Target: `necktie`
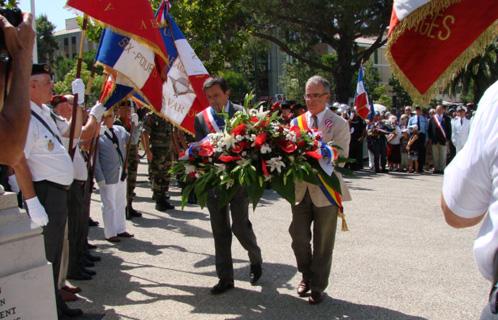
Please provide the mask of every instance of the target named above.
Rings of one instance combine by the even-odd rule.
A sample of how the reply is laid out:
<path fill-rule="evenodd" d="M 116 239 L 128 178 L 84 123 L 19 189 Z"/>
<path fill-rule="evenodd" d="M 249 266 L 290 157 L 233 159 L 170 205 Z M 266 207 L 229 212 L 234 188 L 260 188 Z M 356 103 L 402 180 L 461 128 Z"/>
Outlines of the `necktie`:
<path fill-rule="evenodd" d="M 312 127 L 312 129 L 318 129 L 318 119 L 316 115 L 312 115 L 313 122 Z"/>
<path fill-rule="evenodd" d="M 461 120 L 461 125 L 463 125 L 463 118 L 461 118 L 461 119 L 460 122 Z"/>
<path fill-rule="evenodd" d="M 420 116 L 417 115 L 417 126 L 419 131 L 421 131 L 420 122 Z"/>

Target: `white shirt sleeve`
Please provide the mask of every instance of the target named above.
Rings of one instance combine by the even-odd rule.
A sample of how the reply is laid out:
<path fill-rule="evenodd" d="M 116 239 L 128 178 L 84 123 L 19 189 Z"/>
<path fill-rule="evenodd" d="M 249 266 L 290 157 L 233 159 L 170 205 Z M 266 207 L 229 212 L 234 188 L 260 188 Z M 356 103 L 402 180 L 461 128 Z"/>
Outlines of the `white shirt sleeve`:
<path fill-rule="evenodd" d="M 24 154 L 26 159 L 29 159 L 32 150 L 37 139 L 37 131 L 38 131 L 35 125 L 34 126 L 32 120 L 30 120 L 30 124 L 28 128 L 28 131 L 26 140 L 24 148 Z"/>
<path fill-rule="evenodd" d="M 443 186 L 443 196 L 448 206 L 455 214 L 464 218 L 475 218 L 487 212 L 493 200 L 493 169 L 496 165 L 498 151 L 496 141 L 498 141 L 498 108 L 496 108 L 498 101 L 498 81 L 488 90 L 481 100 L 473 122 L 468 140 L 464 147 L 456 156 L 446 169 L 445 172 Z"/>

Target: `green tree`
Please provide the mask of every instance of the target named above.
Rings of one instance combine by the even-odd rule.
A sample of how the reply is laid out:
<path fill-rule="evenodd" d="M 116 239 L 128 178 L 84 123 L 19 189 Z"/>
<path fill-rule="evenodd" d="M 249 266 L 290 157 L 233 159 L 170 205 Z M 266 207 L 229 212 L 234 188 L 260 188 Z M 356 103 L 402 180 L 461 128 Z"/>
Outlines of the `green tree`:
<path fill-rule="evenodd" d="M 400 108 L 412 105 L 413 101 L 409 94 L 408 93 L 401 85 L 399 81 L 393 76 L 392 75 L 389 81 L 389 85 L 391 86 L 393 95 L 395 96 L 396 103 L 395 107 Z"/>
<path fill-rule="evenodd" d="M 251 13 L 250 18 L 247 22 L 246 27 L 254 36 L 270 41 L 278 45 L 282 51 L 311 67 L 322 70 L 328 74 L 328 78 L 333 78 L 338 101 L 347 103 L 352 94 L 351 87 L 354 74 L 362 62 L 367 60 L 374 51 L 385 43 L 385 32 L 388 25 L 392 7 L 392 0 L 357 0 L 353 1 L 335 0 L 313 0 L 309 1 L 293 0 L 245 0 L 244 4 L 247 11 Z M 360 48 L 355 41 L 362 37 L 374 37 L 373 44 L 365 48 Z M 328 46 L 336 53 L 336 59 L 323 61 L 322 57 Z"/>
<path fill-rule="evenodd" d="M 469 64 L 458 73 L 448 87 L 449 93 L 454 95 L 457 94 L 461 94 L 463 100 L 471 102 L 478 102 L 488 87 L 498 80 L 498 40 L 497 40 L 490 45 L 489 45 L 483 53 L 471 60 Z"/>
<path fill-rule="evenodd" d="M 230 96 L 231 100 L 239 103 L 243 102 L 244 97 L 250 90 L 248 81 L 245 79 L 244 75 L 238 72 L 231 70 L 226 70 L 228 71 L 223 71 L 218 74 L 224 78 L 225 78 L 230 89 Z"/>
<path fill-rule="evenodd" d="M 41 63 L 45 62 L 51 64 L 54 62 L 55 56 L 55 52 L 58 48 L 58 44 L 53 35 L 53 33 L 56 27 L 54 24 L 49 21 L 46 15 L 40 15 L 36 20 L 37 47 L 38 57 L 39 62 Z"/>

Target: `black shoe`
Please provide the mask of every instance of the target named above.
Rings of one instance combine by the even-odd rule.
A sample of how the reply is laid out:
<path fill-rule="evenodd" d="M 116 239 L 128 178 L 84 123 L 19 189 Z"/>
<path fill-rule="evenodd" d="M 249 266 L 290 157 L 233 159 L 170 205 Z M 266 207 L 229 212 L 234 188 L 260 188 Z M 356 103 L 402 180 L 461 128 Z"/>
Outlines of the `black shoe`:
<path fill-rule="evenodd" d="M 100 256 L 96 256 L 89 253 L 88 252 L 85 256 L 86 259 L 92 262 L 97 262 L 101 261 L 101 257 Z"/>
<path fill-rule="evenodd" d="M 83 315 L 83 311 L 82 310 L 77 308 L 73 309 L 70 308 L 66 306 L 61 310 L 62 315 L 68 317 L 78 317 Z"/>
<path fill-rule="evenodd" d="M 88 260 L 89 259 L 84 259 L 82 263 L 82 267 L 95 267 L 95 264 L 93 262 Z"/>
<path fill-rule="evenodd" d="M 90 218 L 89 217 L 88 223 L 90 227 L 94 227 L 99 225 L 99 222 L 95 221 Z"/>
<path fill-rule="evenodd" d="M 132 218 L 138 217 L 142 217 L 142 213 L 139 212 L 134 209 L 130 206 L 128 208 L 128 215 Z"/>
<path fill-rule="evenodd" d="M 210 289 L 211 294 L 216 295 L 221 294 L 229 290 L 234 288 L 234 285 L 233 281 L 218 280 L 220 281 L 214 286 Z"/>
<path fill-rule="evenodd" d="M 156 204 L 155 209 L 159 211 L 163 212 L 167 210 L 171 210 L 175 208 L 174 206 L 170 204 L 167 200 L 163 198 L 163 199 L 156 201 Z"/>
<path fill-rule="evenodd" d="M 88 274 L 83 272 L 79 272 L 79 273 L 72 274 L 68 274 L 67 277 L 67 279 L 72 280 L 83 281 L 87 281 L 92 279 L 92 277 Z"/>
<path fill-rule="evenodd" d="M 81 268 L 82 272 L 87 274 L 91 276 L 95 276 L 96 274 L 96 272 L 90 269 L 85 268 Z"/>
<path fill-rule="evenodd" d="M 256 264 L 252 264 L 250 268 L 250 283 L 253 285 L 255 285 L 260 278 L 262 274 L 262 264 L 260 263 Z"/>
<path fill-rule="evenodd" d="M 87 248 L 91 250 L 97 249 L 97 246 L 89 243 L 87 241 Z"/>
<path fill-rule="evenodd" d="M 310 296 L 308 300 L 309 304 L 314 305 L 321 303 L 324 299 L 325 295 L 323 292 L 317 291 L 312 291 Z"/>

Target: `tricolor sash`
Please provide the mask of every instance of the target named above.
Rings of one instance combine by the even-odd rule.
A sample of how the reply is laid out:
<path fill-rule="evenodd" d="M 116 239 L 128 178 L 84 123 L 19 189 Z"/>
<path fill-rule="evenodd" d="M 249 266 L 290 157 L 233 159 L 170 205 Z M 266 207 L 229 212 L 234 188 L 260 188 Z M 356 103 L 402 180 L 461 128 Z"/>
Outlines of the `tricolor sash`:
<path fill-rule="evenodd" d="M 318 176 L 320 183 L 319 187 L 322 191 L 331 204 L 338 207 L 338 215 L 342 220 L 342 231 L 348 231 L 348 229 L 344 213 L 344 208 L 342 202 L 342 197 L 340 193 L 327 183 L 323 176 L 324 172 L 331 172 L 332 175 L 334 170 L 326 170 L 322 168 L 323 172 L 319 172 Z M 293 119 L 292 125 L 298 126 L 301 130 L 308 131 L 309 129 L 307 119 L 304 113 L 303 114 Z M 324 146 L 325 150 L 321 152 L 326 152 L 331 154 L 326 156 L 331 158 L 335 158 L 334 153 L 329 146 Z M 334 159 L 330 159 L 330 166 L 334 166 L 333 165 L 331 160 L 336 160 Z"/>
<path fill-rule="evenodd" d="M 447 140 L 446 134 L 439 120 L 439 119 L 436 114 L 433 116 L 437 126 L 442 134 L 443 134 L 444 138 Z"/>
<path fill-rule="evenodd" d="M 221 130 L 217 124 L 215 118 L 215 110 L 211 107 L 207 107 L 209 108 L 205 108 L 202 112 L 204 120 L 207 125 L 210 132 L 211 133 L 216 133 L 221 132 Z"/>

